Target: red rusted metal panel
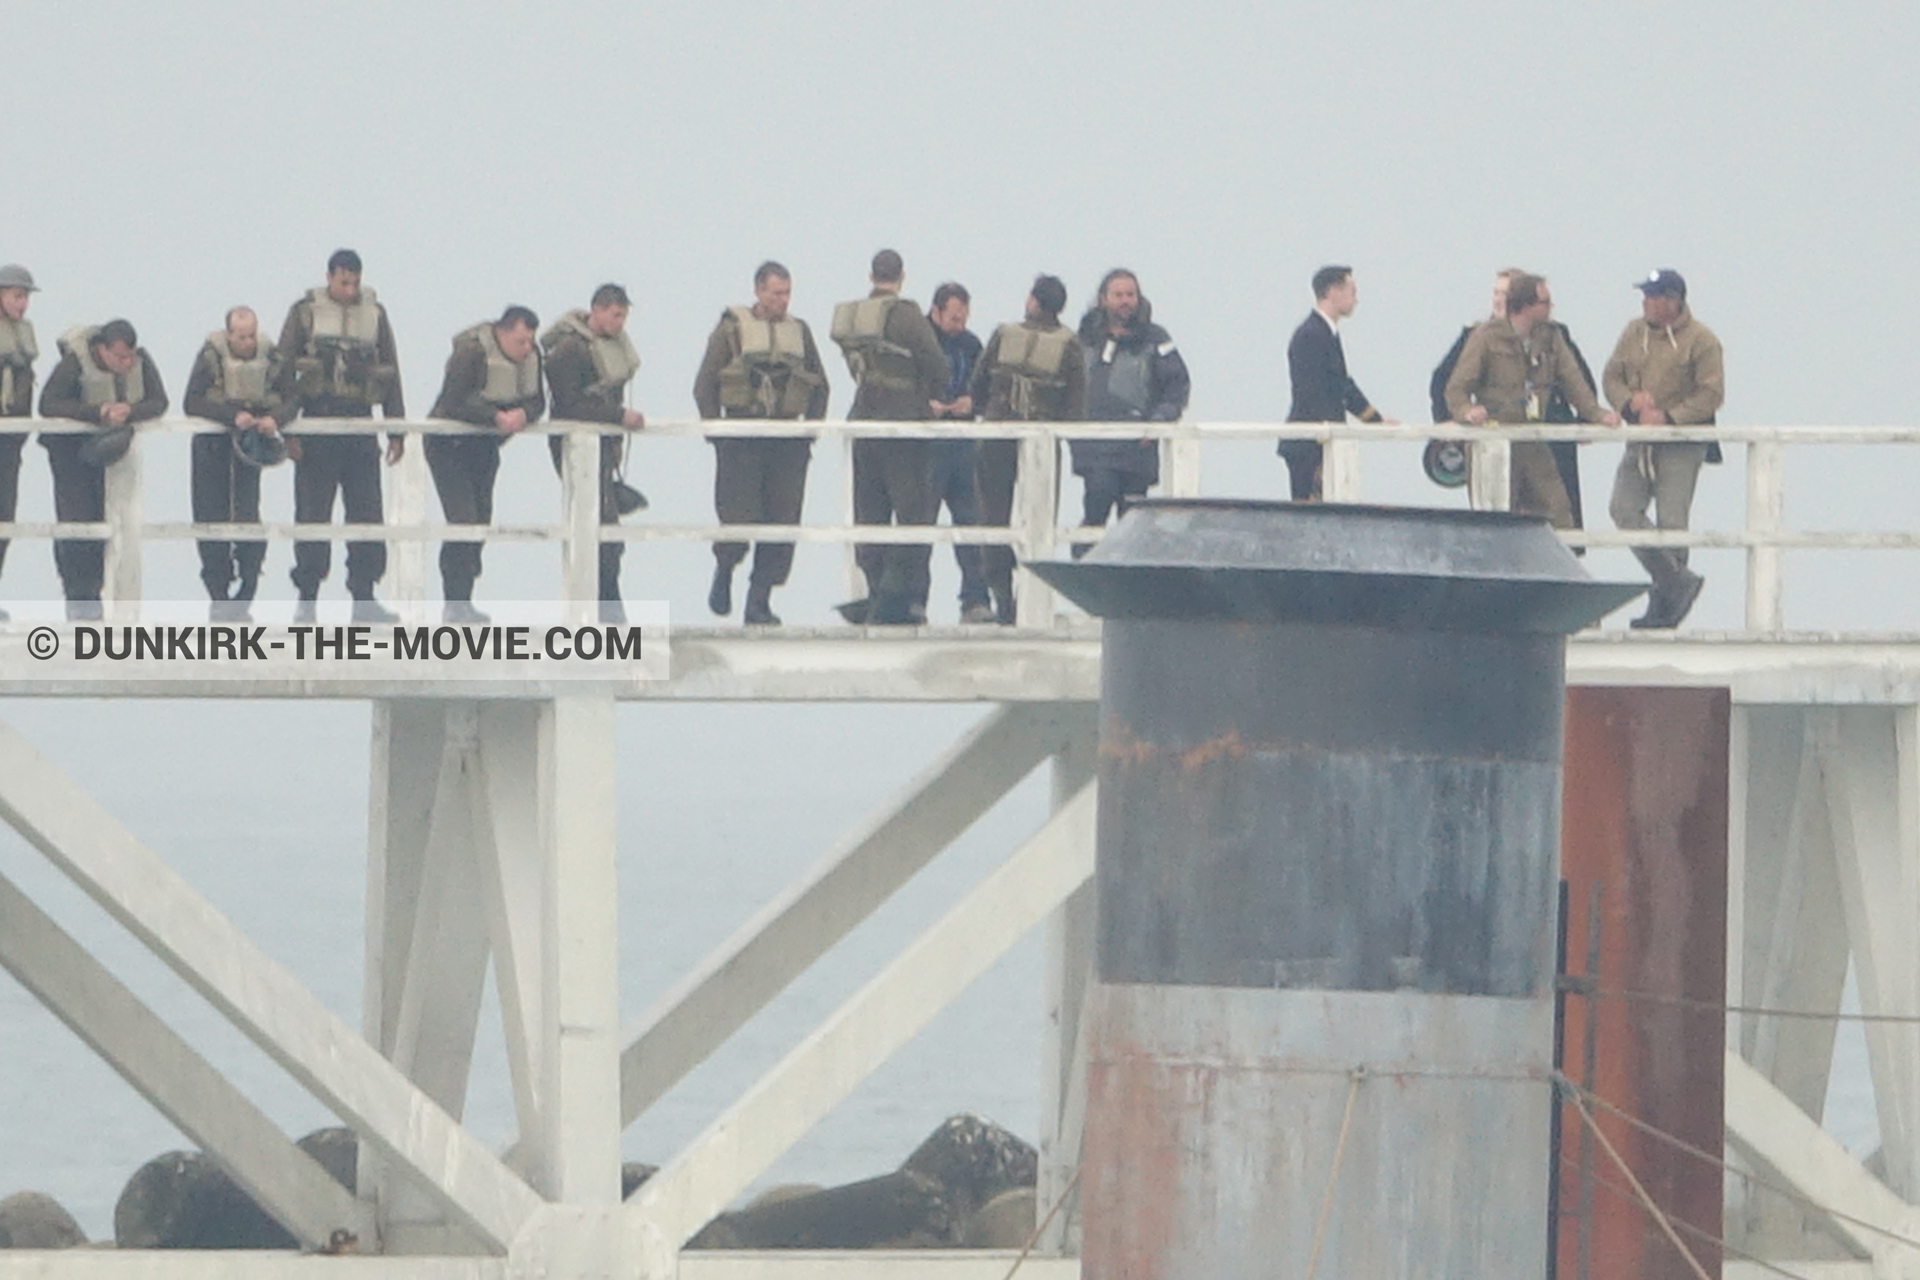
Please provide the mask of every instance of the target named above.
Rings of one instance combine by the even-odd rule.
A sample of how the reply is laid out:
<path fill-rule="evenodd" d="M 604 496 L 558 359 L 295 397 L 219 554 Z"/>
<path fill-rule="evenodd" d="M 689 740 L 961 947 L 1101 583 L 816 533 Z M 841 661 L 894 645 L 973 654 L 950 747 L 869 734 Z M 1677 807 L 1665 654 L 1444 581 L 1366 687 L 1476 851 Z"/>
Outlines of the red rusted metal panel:
<path fill-rule="evenodd" d="M 1583 994 L 1567 997 L 1564 1072 L 1578 1082 L 1585 1068 L 1587 1027 L 1594 1025 L 1594 1092 L 1655 1128 L 1715 1155 L 1724 1149 L 1723 1077 L 1727 867 L 1729 695 L 1725 689 L 1585 687 L 1568 691 L 1562 842 L 1563 877 L 1568 881 L 1567 968 L 1583 976 L 1590 947 L 1589 904 L 1600 893 L 1598 1000 L 1590 1016 Z M 1592 1214 L 1583 1270 L 1581 1117 L 1567 1106 L 1561 1114 L 1558 1280 L 1692 1280 L 1692 1272 L 1598 1142 L 1591 1143 Z M 1709 1241 L 1722 1235 L 1723 1178 L 1718 1168 L 1598 1111 L 1599 1126 L 1662 1211 L 1706 1236 L 1680 1233 L 1711 1275 L 1719 1275 L 1719 1253 Z"/>

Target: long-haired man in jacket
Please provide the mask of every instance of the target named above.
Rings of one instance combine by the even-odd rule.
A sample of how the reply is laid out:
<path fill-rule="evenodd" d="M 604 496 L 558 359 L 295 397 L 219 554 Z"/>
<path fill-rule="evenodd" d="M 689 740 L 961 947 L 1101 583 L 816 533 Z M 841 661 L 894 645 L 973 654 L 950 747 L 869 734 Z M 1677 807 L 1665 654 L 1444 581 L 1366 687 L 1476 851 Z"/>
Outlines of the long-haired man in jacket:
<path fill-rule="evenodd" d="M 1087 364 L 1087 420 L 1101 422 L 1141 421 L 1168 422 L 1179 419 L 1187 404 L 1191 387 L 1189 370 L 1167 331 L 1152 320 L 1152 309 L 1132 271 L 1117 267 L 1103 277 L 1094 305 L 1083 318 L 1078 333 Z M 1072 471 L 1084 481 L 1084 526 L 1100 526 L 1123 497 L 1144 495 L 1159 479 L 1158 441 L 1101 439 L 1071 441 Z"/>

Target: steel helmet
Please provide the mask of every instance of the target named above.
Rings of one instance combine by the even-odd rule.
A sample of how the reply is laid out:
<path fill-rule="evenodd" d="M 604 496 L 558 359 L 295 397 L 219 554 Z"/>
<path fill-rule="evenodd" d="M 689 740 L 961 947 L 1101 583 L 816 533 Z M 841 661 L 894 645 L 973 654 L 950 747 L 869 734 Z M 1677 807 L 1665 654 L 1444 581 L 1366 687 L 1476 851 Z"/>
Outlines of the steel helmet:
<path fill-rule="evenodd" d="M 120 460 L 128 452 L 134 437 L 134 427 L 129 424 L 117 427 L 101 428 L 85 436 L 77 451 L 79 459 L 90 466 L 104 468 Z"/>
<path fill-rule="evenodd" d="M 233 449 L 236 456 L 243 463 L 262 468 L 274 466 L 284 461 L 288 456 L 285 440 L 278 434 L 271 434 L 255 429 L 246 429 L 233 433 Z"/>
<path fill-rule="evenodd" d="M 31 273 L 27 268 L 18 264 L 8 264 L 0 267 L 0 288 L 16 287 L 25 289 L 30 292 L 39 291 Z"/>
<path fill-rule="evenodd" d="M 1445 488 L 1458 488 L 1467 484 L 1469 467 L 1468 449 L 1465 441 L 1436 439 L 1429 442 L 1423 453 L 1422 464 L 1426 475 L 1434 483 Z"/>

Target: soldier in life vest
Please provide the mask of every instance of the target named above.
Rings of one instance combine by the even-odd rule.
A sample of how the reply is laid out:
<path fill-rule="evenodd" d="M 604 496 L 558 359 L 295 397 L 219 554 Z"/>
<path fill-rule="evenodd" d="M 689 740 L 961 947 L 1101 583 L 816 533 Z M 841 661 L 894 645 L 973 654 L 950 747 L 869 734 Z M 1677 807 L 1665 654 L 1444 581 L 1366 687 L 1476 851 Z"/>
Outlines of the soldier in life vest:
<path fill-rule="evenodd" d="M 949 365 L 931 323 L 918 305 L 901 296 L 905 269 L 900 254 L 889 249 L 876 253 L 870 267 L 870 296 L 836 306 L 831 335 L 843 350 L 858 388 L 848 420 L 924 421 L 932 418 L 948 379 Z M 932 526 L 938 509 L 932 485 L 932 438 L 858 439 L 853 444 L 853 502 L 855 523 Z M 866 577 L 867 597 L 839 607 L 843 616 L 856 624 L 912 625 L 926 622 L 931 544 L 857 544 L 856 561 Z"/>
<path fill-rule="evenodd" d="M 354 250 L 340 249 L 329 258 L 325 286 L 311 290 L 290 308 L 278 345 L 284 362 L 281 387 L 289 412 L 312 418 L 370 418 L 377 406 L 388 419 L 404 418 L 405 410 L 393 333 L 385 310 L 372 291 L 361 286 L 362 260 Z M 337 491 L 348 523 L 383 523 L 379 444 L 373 436 L 305 435 L 288 450 L 295 459 L 295 521 L 302 523 L 330 523 Z M 358 540 L 347 543 L 347 585 L 357 621 L 392 621 L 397 616 L 376 603 L 373 590 L 387 568 L 384 541 Z M 297 541 L 292 579 L 302 601 L 296 616 L 310 621 L 320 586 L 330 571 L 331 547 L 327 541 Z M 404 436 L 390 435 L 385 455 L 390 466 L 404 453 Z"/>
<path fill-rule="evenodd" d="M 285 446 L 278 430 L 284 415 L 276 350 L 258 331 L 258 318 L 252 309 L 239 305 L 228 312 L 223 330 L 211 332 L 195 360 L 182 402 L 187 415 L 222 424 L 228 430 L 196 434 L 191 443 L 191 503 L 195 522 L 248 523 L 258 522 L 261 468 L 285 457 Z M 246 620 L 256 589 L 267 544 L 259 540 L 202 539 L 198 544 L 202 577 L 217 619 Z"/>
<path fill-rule="evenodd" d="M 1037 276 L 1025 303 L 1025 319 L 1018 324 L 1003 324 L 992 335 L 974 377 L 973 394 L 989 421 L 1078 421 L 1085 418 L 1087 407 L 1087 364 L 1085 351 L 1073 332 L 1058 319 L 1068 300 L 1065 286 L 1056 276 Z M 1009 524 L 1020 448 L 1014 439 L 982 440 L 979 473 L 984 524 L 1003 526 Z M 995 545 L 984 548 L 987 578 L 994 600 L 995 620 L 1006 626 L 1017 621 L 1013 585 L 1014 554 L 1009 546 Z"/>
<path fill-rule="evenodd" d="M 32 416 L 35 381 L 34 366 L 39 354 L 34 328 L 26 318 L 31 293 L 37 291 L 32 275 L 23 265 L 11 264 L 0 267 L 0 418 L 26 418 Z M 11 523 L 16 517 L 20 459 L 29 434 L 22 432 L 0 432 L 0 523 Z M 0 567 L 4 566 L 8 540 L 0 536 Z M 6 611 L 0 608 L 0 622 L 8 619 Z"/>
<path fill-rule="evenodd" d="M 126 454 L 135 424 L 161 416 L 169 403 L 157 366 L 139 344 L 134 327 L 122 318 L 97 326 L 79 326 L 60 338 L 61 359 L 45 385 L 40 402 L 41 417 L 75 420 L 101 429 L 84 435 L 41 433 L 40 442 L 47 450 L 53 474 L 56 517 L 60 522 L 97 522 L 105 519 L 105 470 Z M 53 544 L 70 617 L 99 617 L 104 571 L 104 541 L 64 537 Z"/>
<path fill-rule="evenodd" d="M 792 285 L 789 271 L 777 261 L 766 261 L 754 272 L 754 304 L 726 309 L 710 336 L 692 390 L 701 418 L 818 419 L 825 417 L 830 388 L 808 324 L 788 314 Z M 812 437 L 709 437 L 716 450 L 715 507 L 721 524 L 796 524 L 800 521 Z M 742 621 L 748 625 L 780 625 L 770 606 L 770 592 L 787 581 L 793 557 L 793 543 L 757 543 Z M 725 617 L 732 610 L 732 575 L 748 550 L 745 542 L 716 542 L 708 605 L 714 614 Z"/>
<path fill-rule="evenodd" d="M 487 525 L 492 522 L 494 485 L 503 441 L 542 417 L 546 407 L 541 360 L 537 344 L 538 318 L 529 308 L 509 305 L 497 321 L 477 323 L 455 336 L 439 396 L 429 416 L 468 423 L 479 430 L 469 433 L 429 435 L 424 448 L 447 524 Z M 472 588 L 482 569 L 482 543 L 475 541 L 445 542 L 439 558 L 447 622 L 482 623 L 489 619 L 472 605 Z"/>
<path fill-rule="evenodd" d="M 1088 419 L 1096 422 L 1175 421 L 1184 412 L 1190 393 L 1190 374 L 1168 331 L 1153 322 L 1151 305 L 1140 292 L 1137 277 L 1127 269 L 1114 269 L 1103 278 L 1095 306 L 1083 317 L 1079 331 L 1088 369 Z M 1074 440 L 1071 445 L 1072 470 L 1084 480 L 1084 525 L 1100 526 L 1122 497 L 1143 495 L 1159 479 L 1159 448 L 1156 440 L 1106 440 Z M 1075 546 L 1076 556 L 1084 552 L 1084 544 Z"/>
<path fill-rule="evenodd" d="M 541 337 L 553 419 L 616 424 L 631 432 L 644 427 L 644 415 L 626 406 L 627 391 L 641 361 L 625 330 L 630 308 L 629 295 L 619 284 L 604 284 L 593 293 L 588 309 L 566 311 Z M 599 444 L 599 515 L 603 525 L 618 525 L 622 513 L 615 486 L 626 444 L 623 438 L 602 435 Z M 618 540 L 600 543 L 598 565 L 599 599 L 608 621 L 623 616 L 619 579 L 624 544 Z M 563 437 L 548 438 L 556 471 L 563 461 Z"/>

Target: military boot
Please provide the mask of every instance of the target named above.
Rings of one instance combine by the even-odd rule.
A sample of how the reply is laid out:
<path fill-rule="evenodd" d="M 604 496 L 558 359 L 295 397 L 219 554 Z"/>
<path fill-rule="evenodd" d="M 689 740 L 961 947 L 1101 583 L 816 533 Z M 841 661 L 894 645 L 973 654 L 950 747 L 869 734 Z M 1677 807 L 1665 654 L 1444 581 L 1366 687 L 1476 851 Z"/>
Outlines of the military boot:
<path fill-rule="evenodd" d="M 726 617 L 732 611 L 732 579 L 735 566 L 716 563 L 711 582 L 707 603 L 710 611 L 716 616 Z"/>
<path fill-rule="evenodd" d="M 780 626 L 783 620 L 771 610 L 770 602 L 771 585 L 751 583 L 743 610 L 743 624 L 749 626 Z"/>

